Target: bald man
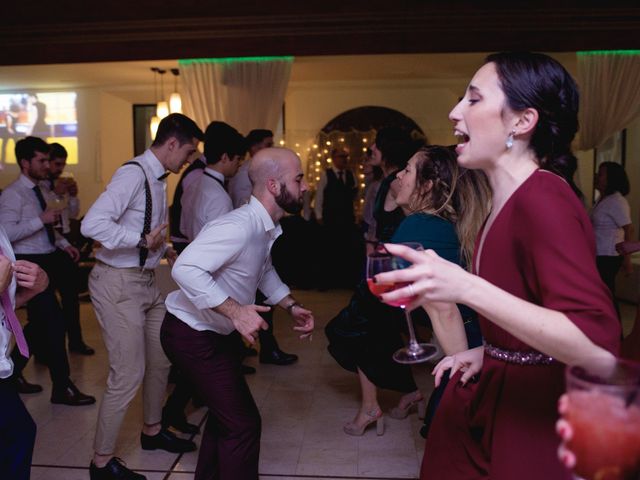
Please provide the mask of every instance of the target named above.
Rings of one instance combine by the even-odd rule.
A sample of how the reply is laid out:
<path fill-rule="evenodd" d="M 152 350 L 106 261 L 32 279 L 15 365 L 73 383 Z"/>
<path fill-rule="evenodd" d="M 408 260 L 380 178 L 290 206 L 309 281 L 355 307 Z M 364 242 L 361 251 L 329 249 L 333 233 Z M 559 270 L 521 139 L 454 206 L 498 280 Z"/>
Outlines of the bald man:
<path fill-rule="evenodd" d="M 267 304 L 280 306 L 289 313 L 301 338 L 310 335 L 314 327 L 313 315 L 292 297 L 289 289 L 279 278 L 271 263 L 270 252 L 273 243 L 281 233 L 279 221 L 285 213 L 298 213 L 302 207 L 304 192 L 308 189 L 298 157 L 289 149 L 269 148 L 260 151 L 252 159 L 249 175 L 253 188 L 249 203 L 206 224 L 197 236 L 178 258 L 171 273 L 181 290 L 170 293 L 166 299 L 167 312 L 161 331 L 161 340 L 168 357 L 191 381 L 209 409 L 209 416 L 203 436 L 195 474 L 195 480 L 257 480 L 261 426 L 260 415 L 241 371 L 241 335 L 251 344 L 255 343 L 259 329 L 268 328 L 259 313 L 270 308 L 254 304 L 256 290 L 260 289 L 265 294 Z"/>

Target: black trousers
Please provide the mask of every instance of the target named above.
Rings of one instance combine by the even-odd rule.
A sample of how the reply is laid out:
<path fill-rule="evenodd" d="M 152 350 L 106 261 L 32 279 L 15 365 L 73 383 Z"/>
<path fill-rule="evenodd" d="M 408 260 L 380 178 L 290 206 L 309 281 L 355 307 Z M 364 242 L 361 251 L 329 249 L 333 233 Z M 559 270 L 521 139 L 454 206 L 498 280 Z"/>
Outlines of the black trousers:
<path fill-rule="evenodd" d="M 31 353 L 36 355 L 48 365 L 54 390 L 67 388 L 69 381 L 70 370 L 65 342 L 66 324 L 62 310 L 55 294 L 55 285 L 61 283 L 67 265 L 62 256 L 70 257 L 64 252 L 57 250 L 53 253 L 42 255 L 16 255 L 17 259 L 27 260 L 37 264 L 46 272 L 50 279 L 48 288 L 31 299 L 27 304 L 28 322 L 24 329 L 25 336 Z M 28 360 L 21 355 L 15 347 L 11 355 L 14 362 L 14 375 L 19 375 L 26 364 Z"/>
<path fill-rule="evenodd" d="M 36 433 L 36 425 L 28 412 L 19 396 L 14 384 L 7 380 L 0 380 L 0 478 L 16 480 L 28 480 L 29 478 Z"/>
<path fill-rule="evenodd" d="M 616 276 L 622 265 L 624 260 L 624 256 L 597 256 L 596 259 L 597 268 L 602 279 L 610 291 L 612 296 L 612 299 L 619 319 L 620 315 L 619 306 L 615 294 L 615 282 Z"/>
<path fill-rule="evenodd" d="M 276 306 L 266 305 L 264 302 L 267 298 L 259 289 L 256 294 L 256 304 L 272 307 L 268 312 L 259 312 L 260 315 L 268 325 L 268 329 L 264 330 L 260 329 L 258 332 L 258 336 L 260 343 L 260 351 L 261 355 L 267 355 L 275 350 L 279 349 L 278 344 L 273 332 L 273 310 Z"/>
<path fill-rule="evenodd" d="M 241 370 L 241 340 L 237 332 L 227 335 L 221 335 L 211 331 L 196 331 L 170 313 L 166 313 L 161 331 L 161 343 L 169 359 L 191 382 L 209 410 L 209 415 L 203 434 L 194 480 L 258 480 L 258 468 L 261 427 L 261 421 L 259 412 Z"/>
<path fill-rule="evenodd" d="M 52 289 L 60 294 L 61 304 L 63 314 L 65 322 L 69 345 L 75 347 L 82 345 L 83 341 L 80 320 L 80 313 L 78 296 L 80 288 L 80 274 L 78 266 L 67 253 L 57 248 L 53 253 L 42 255 L 17 255 L 17 258 L 27 260 L 37 264 L 46 271 L 49 278 Z"/>

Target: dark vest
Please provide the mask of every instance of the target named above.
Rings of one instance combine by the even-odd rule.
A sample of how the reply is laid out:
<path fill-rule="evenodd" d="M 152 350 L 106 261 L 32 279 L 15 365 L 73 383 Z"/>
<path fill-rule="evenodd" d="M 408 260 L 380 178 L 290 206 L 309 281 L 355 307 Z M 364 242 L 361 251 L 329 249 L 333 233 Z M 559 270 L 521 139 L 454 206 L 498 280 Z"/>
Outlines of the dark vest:
<path fill-rule="evenodd" d="M 180 230 L 180 221 L 182 208 L 181 203 L 181 198 L 183 194 L 183 181 L 185 177 L 193 171 L 199 169 L 203 170 L 206 165 L 202 160 L 197 159 L 187 167 L 181 176 L 175 191 L 172 204 L 169 208 L 170 234 L 173 237 L 180 238 L 184 238 L 187 243 L 187 238 Z"/>
<path fill-rule="evenodd" d="M 357 190 L 356 182 L 353 173 L 345 169 L 344 174 L 345 179 L 344 183 L 340 180 L 332 168 L 326 170 L 327 183 L 324 190 L 322 213 L 323 222 L 327 225 L 337 225 L 354 224 L 355 222 L 353 201 L 355 200 Z"/>

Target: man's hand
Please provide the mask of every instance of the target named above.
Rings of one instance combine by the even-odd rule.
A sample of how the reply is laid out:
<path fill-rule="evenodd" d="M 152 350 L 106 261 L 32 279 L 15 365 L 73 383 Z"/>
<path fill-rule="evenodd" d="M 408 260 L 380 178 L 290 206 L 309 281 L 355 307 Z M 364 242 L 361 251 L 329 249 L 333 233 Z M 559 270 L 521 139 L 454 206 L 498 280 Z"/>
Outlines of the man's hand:
<path fill-rule="evenodd" d="M 312 335 L 314 328 L 314 317 L 311 311 L 306 309 L 303 307 L 298 305 L 294 305 L 291 309 L 291 315 L 293 319 L 294 323 L 293 331 L 301 332 L 300 339 L 308 338 Z"/>
<path fill-rule="evenodd" d="M 60 210 L 58 210 L 46 209 L 46 210 L 42 212 L 39 216 L 39 217 L 43 223 L 44 224 L 52 224 L 56 223 L 59 219 L 60 215 Z"/>
<path fill-rule="evenodd" d="M 14 270 L 9 259 L 4 256 L 0 256 L 0 293 L 3 293 L 9 286 L 11 282 Z"/>
<path fill-rule="evenodd" d="M 265 330 L 268 329 L 268 325 L 257 312 L 266 312 L 270 310 L 270 307 L 255 305 L 240 305 L 234 298 L 229 297 L 221 304 L 213 308 L 213 310 L 225 316 L 231 320 L 235 328 L 250 344 L 254 344 L 256 340 L 258 330 L 261 329 Z"/>
<path fill-rule="evenodd" d="M 41 293 L 43 291 L 47 288 L 49 281 L 47 275 L 37 264 L 24 260 L 17 260 L 14 265 L 14 269 L 18 286 L 31 291 L 35 294 Z"/>
<path fill-rule="evenodd" d="M 176 260 L 178 256 L 176 250 L 171 247 L 167 247 L 166 251 L 165 252 L 165 257 L 167 260 L 170 267 L 172 267 Z"/>
<path fill-rule="evenodd" d="M 80 253 L 78 249 L 73 246 L 69 245 L 68 247 L 64 248 L 64 251 L 70 256 L 74 263 L 78 262 L 80 258 Z"/>
<path fill-rule="evenodd" d="M 159 249 L 165 242 L 166 232 L 165 230 L 169 223 L 163 223 L 149 232 L 145 237 L 147 243 L 147 247 L 150 251 L 154 251 Z"/>

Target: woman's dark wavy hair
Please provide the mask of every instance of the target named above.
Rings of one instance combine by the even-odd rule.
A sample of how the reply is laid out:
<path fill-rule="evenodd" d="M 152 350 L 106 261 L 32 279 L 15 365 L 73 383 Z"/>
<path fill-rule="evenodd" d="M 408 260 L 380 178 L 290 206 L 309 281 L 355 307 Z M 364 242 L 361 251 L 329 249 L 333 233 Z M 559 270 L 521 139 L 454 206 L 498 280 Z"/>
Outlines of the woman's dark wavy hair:
<path fill-rule="evenodd" d="M 602 168 L 606 169 L 606 173 L 607 183 L 605 191 L 603 192 L 603 196 L 605 196 L 618 192 L 623 196 L 626 196 L 630 191 L 630 185 L 628 177 L 623 166 L 617 163 L 608 161 L 600 164 L 599 168 Z"/>
<path fill-rule="evenodd" d="M 484 62 L 494 64 L 509 107 L 516 112 L 531 108 L 536 109 L 539 118 L 530 142 L 530 147 L 534 152 L 541 168 L 550 170 L 563 176 L 563 166 L 567 161 L 566 156 L 572 156 L 571 144 L 578 130 L 579 91 L 575 81 L 562 65 L 552 58 L 544 54 L 527 52 L 502 52 L 489 55 Z"/>
<path fill-rule="evenodd" d="M 420 139 L 418 140 L 413 139 L 409 131 L 395 126 L 381 128 L 377 133 L 375 143 L 382 155 L 383 162 L 388 166 L 396 170 L 404 169 L 408 161 L 415 152 L 423 145 L 424 141 Z"/>

